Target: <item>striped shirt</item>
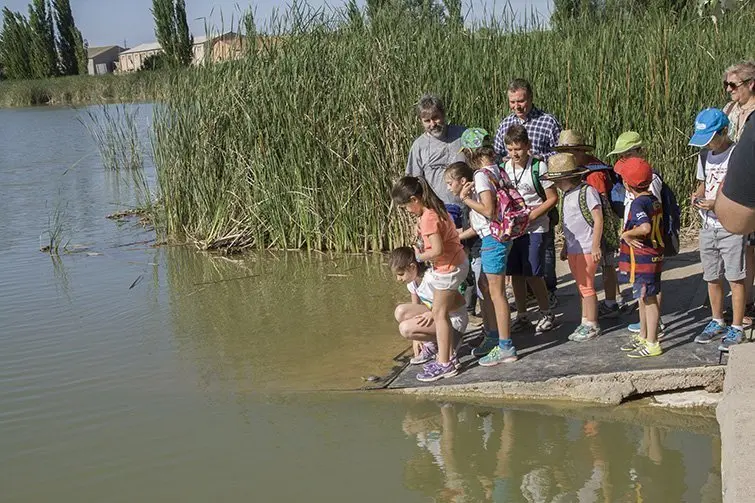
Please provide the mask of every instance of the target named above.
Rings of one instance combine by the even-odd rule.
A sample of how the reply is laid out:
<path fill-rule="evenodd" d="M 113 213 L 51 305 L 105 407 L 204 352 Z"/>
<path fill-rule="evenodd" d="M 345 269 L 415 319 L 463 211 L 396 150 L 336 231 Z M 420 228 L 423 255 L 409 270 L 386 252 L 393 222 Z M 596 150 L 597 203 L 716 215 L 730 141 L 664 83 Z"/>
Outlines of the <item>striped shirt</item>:
<path fill-rule="evenodd" d="M 561 131 L 561 126 L 555 117 L 533 106 L 524 121 L 513 113 L 503 119 L 500 124 L 494 140 L 494 150 L 502 157 L 507 157 L 507 152 L 504 140 L 504 136 L 509 128 L 514 125 L 523 125 L 527 131 L 531 145 L 531 153 L 544 159 L 547 159 L 554 154 L 553 147 L 557 145 L 559 135 Z"/>
<path fill-rule="evenodd" d="M 664 258 L 663 223 L 663 214 L 661 204 L 653 195 L 641 195 L 632 201 L 629 212 L 629 217 L 623 230 L 630 230 L 646 223 L 651 224 L 651 233 L 639 240 L 643 247 L 635 248 L 622 241 L 620 245 L 619 270 L 627 282 L 634 283 L 650 284 L 660 282 Z"/>

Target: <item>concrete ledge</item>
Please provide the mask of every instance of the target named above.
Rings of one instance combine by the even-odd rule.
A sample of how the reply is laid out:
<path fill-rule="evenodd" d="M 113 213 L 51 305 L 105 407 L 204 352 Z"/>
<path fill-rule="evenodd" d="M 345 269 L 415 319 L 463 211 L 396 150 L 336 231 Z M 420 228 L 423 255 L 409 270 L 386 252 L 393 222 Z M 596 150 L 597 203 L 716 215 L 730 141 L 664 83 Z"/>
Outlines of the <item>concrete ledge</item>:
<path fill-rule="evenodd" d="M 537 382 L 500 381 L 450 385 L 438 385 L 427 387 L 404 388 L 389 390 L 398 393 L 438 397 L 462 397 L 538 399 L 557 399 L 617 405 L 628 398 L 645 394 L 702 388 L 709 392 L 720 392 L 723 386 L 725 369 L 722 365 L 681 369 L 666 369 L 622 372 L 554 378 Z"/>
<path fill-rule="evenodd" d="M 752 466 L 755 461 L 755 376 L 752 371 L 755 367 L 755 344 L 745 344 L 732 348 L 730 353 L 722 400 L 717 409 L 717 417 L 721 428 L 722 452 L 722 482 L 724 503 L 738 503 L 755 502 L 755 494 L 752 489 Z"/>

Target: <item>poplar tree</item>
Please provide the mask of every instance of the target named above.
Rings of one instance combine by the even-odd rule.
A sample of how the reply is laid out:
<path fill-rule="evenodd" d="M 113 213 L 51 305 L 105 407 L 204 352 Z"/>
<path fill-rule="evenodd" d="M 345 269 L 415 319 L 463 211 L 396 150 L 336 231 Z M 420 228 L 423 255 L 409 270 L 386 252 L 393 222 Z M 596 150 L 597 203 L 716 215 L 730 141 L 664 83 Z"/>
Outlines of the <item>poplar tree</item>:
<path fill-rule="evenodd" d="M 55 44 L 55 38 L 52 17 L 52 13 L 47 0 L 34 0 L 29 6 L 29 24 L 31 32 L 30 45 L 29 43 L 31 56 L 30 63 L 32 74 L 34 78 L 45 78 L 57 75 L 57 58 Z"/>
<path fill-rule="evenodd" d="M 83 42 L 83 38 L 80 32 L 76 27 L 71 9 L 69 0 L 53 0 L 53 5 L 55 12 L 55 20 L 57 25 L 58 37 L 58 49 L 60 72 L 64 75 L 74 75 L 86 72 L 86 55 Z M 83 59 L 83 66 L 81 62 Z"/>
<path fill-rule="evenodd" d="M 184 0 L 152 0 L 152 11 L 155 22 L 155 34 L 171 65 L 180 66 L 188 66 L 192 60 L 192 54 L 193 38 L 190 34 L 187 20 Z"/>
<path fill-rule="evenodd" d="M 6 6 L 3 10 L 3 28 L 0 34 L 0 60 L 2 60 L 5 76 L 9 79 L 27 79 L 32 77 L 30 58 L 29 40 L 31 36 L 31 30 L 25 17 L 19 13 L 10 11 Z"/>

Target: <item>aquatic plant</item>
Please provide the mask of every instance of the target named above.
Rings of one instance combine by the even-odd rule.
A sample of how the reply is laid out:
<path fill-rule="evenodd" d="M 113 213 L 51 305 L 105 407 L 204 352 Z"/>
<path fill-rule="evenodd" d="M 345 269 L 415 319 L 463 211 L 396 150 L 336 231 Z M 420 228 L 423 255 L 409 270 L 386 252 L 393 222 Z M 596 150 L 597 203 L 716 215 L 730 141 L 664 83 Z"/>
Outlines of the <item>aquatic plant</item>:
<path fill-rule="evenodd" d="M 104 104 L 95 109 L 91 108 L 86 109 L 86 117 L 79 119 L 89 131 L 97 146 L 103 163 L 106 169 L 117 171 L 124 170 L 135 170 L 143 167 L 143 152 L 138 130 L 138 119 L 139 111 L 138 107 L 127 105 L 110 105 Z"/>
<path fill-rule="evenodd" d="M 60 251 L 64 251 L 67 244 L 67 240 L 64 244 L 64 234 L 66 222 L 66 211 L 67 205 L 59 197 L 57 202 L 48 215 L 48 228 L 40 234 L 39 238 L 40 244 L 40 251 L 48 253 L 54 256 L 58 256 Z"/>
<path fill-rule="evenodd" d="M 635 129 L 645 138 L 649 157 L 684 203 L 694 183 L 694 152 L 686 146 L 696 112 L 707 106 L 724 104 L 727 98 L 720 85 L 721 71 L 730 63 L 749 55 L 746 43 L 755 15 L 750 7 L 718 20 L 718 30 L 708 18 L 681 19 L 664 12 L 649 12 L 593 24 L 578 19 L 560 23 L 558 31 L 548 29 L 531 19 L 491 18 L 463 26 L 435 21 L 422 21 L 390 7 L 355 21 L 358 11 L 328 13 L 297 5 L 260 32 L 252 30 L 245 58 L 170 76 L 163 108 L 156 113 L 154 151 L 166 228 L 176 239 L 190 239 L 204 248 L 234 247 L 331 249 L 341 251 L 383 250 L 404 242 L 410 221 L 390 203 L 390 183 L 403 173 L 407 151 L 420 130 L 412 105 L 422 93 L 434 90 L 446 98 L 449 121 L 495 129 L 508 110 L 506 86 L 513 77 L 525 77 L 535 85 L 535 103 L 559 117 L 564 126 L 582 131 L 597 147 L 597 154 L 605 156 L 622 130 Z"/>

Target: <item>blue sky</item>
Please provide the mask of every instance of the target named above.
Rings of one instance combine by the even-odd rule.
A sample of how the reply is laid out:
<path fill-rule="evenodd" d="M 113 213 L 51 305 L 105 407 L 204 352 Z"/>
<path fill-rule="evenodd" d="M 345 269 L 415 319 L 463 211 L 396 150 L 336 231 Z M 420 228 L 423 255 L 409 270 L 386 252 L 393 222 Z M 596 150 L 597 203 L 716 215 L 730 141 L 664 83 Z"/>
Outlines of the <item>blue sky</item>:
<path fill-rule="evenodd" d="M 90 46 L 109 45 L 124 45 L 124 39 L 129 47 L 155 40 L 151 10 L 152 0 L 70 0 L 75 20 L 84 37 L 88 41 Z M 256 10 L 258 20 L 265 20 L 274 8 L 285 9 L 287 2 L 268 0 L 260 0 L 256 2 L 224 0 L 186 0 L 187 14 L 193 35 L 204 35 L 206 23 L 219 29 L 221 25 L 221 12 L 227 27 L 231 18 L 238 19 L 238 13 L 253 5 Z M 499 12 L 508 2 L 516 13 L 522 13 L 533 8 L 547 16 L 553 0 L 474 0 L 473 9 L 477 16 L 485 9 L 489 12 Z M 29 0 L 0 0 L 0 6 L 7 6 L 14 11 L 20 11 L 27 15 Z M 311 6 L 339 6 L 343 4 L 343 0 L 308 0 Z"/>

